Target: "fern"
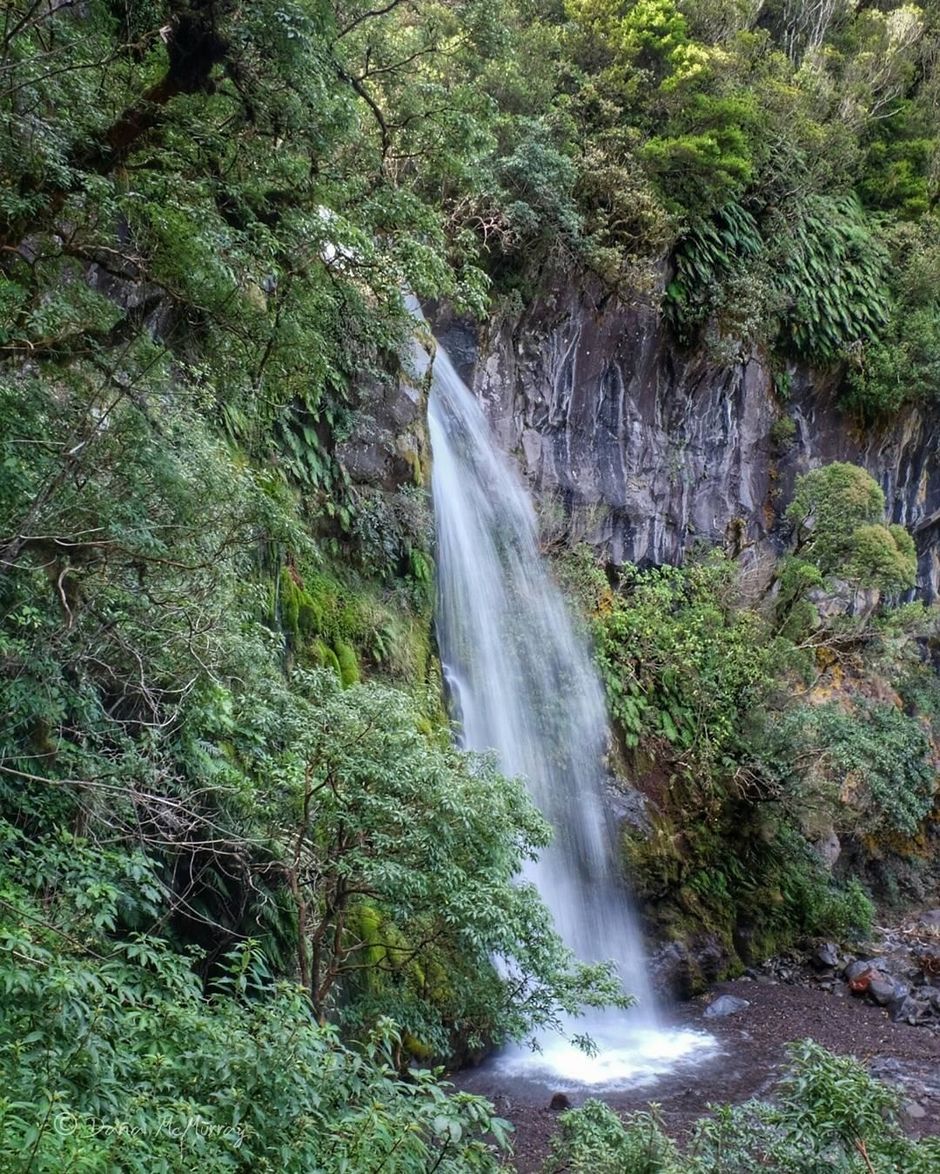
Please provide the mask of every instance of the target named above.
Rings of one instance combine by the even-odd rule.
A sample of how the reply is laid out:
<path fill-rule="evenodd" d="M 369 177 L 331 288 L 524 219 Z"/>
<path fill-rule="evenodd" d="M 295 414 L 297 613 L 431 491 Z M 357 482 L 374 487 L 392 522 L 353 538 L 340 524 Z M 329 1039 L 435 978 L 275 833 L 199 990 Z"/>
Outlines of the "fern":
<path fill-rule="evenodd" d="M 780 213 L 766 214 L 761 221 L 737 202 L 721 208 L 712 219 L 697 225 L 680 240 L 673 257 L 674 275 L 666 290 L 664 311 L 683 346 L 698 342 L 706 325 L 718 317 L 732 299 L 731 289 L 759 270 L 769 274 L 771 303 L 778 308 L 778 321 L 770 333 L 773 343 L 807 361 L 828 365 L 845 357 L 862 344 L 877 338 L 889 319 L 890 297 L 887 283 L 888 253 L 873 235 L 867 217 L 854 196 L 810 197 Z"/>

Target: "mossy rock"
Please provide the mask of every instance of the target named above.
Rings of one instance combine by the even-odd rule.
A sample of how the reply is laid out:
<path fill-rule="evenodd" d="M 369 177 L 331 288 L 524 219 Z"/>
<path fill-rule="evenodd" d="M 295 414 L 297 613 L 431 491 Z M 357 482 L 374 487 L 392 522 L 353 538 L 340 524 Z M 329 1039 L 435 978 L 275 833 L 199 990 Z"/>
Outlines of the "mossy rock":
<path fill-rule="evenodd" d="M 342 673 L 339 661 L 333 649 L 321 641 L 316 641 L 310 646 L 311 658 L 318 667 L 328 668 L 335 672 L 337 679 L 342 683 Z"/>
<path fill-rule="evenodd" d="M 430 1061 L 434 1056 L 434 1049 L 420 1040 L 410 1032 L 406 1031 L 402 1035 L 402 1044 L 405 1050 L 413 1059 L 421 1061 Z"/>
<path fill-rule="evenodd" d="M 360 672 L 358 660 L 355 650 L 352 646 L 344 641 L 336 641 L 333 647 L 338 664 L 341 681 L 345 689 L 360 682 Z"/>

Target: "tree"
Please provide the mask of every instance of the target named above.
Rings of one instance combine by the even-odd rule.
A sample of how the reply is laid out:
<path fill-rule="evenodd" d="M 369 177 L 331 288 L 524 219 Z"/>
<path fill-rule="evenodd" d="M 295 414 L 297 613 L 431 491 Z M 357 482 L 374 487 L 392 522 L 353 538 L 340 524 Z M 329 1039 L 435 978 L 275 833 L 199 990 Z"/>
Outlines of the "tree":
<path fill-rule="evenodd" d="M 861 587 L 876 587 L 889 593 L 914 586 L 916 574 L 916 552 L 912 538 L 902 526 L 886 526 L 884 519 L 885 501 L 882 489 L 863 468 L 844 462 L 834 462 L 797 478 L 793 499 L 785 514 L 795 534 L 795 557 L 809 563 L 825 576 L 842 578 Z"/>
<path fill-rule="evenodd" d="M 603 968 L 573 968 L 535 891 L 514 881 L 523 864 L 548 842 L 551 832 L 527 799 L 522 783 L 503 779 L 489 758 L 460 753 L 445 735 L 429 736 L 418 729 L 420 718 L 402 693 L 371 684 L 342 691 L 334 685 L 316 694 L 316 704 L 298 720 L 298 737 L 263 769 L 299 813 L 290 859 L 284 863 L 297 909 L 299 970 L 315 1011 L 322 1019 L 340 1010 L 354 988 L 365 994 L 371 1017 L 386 999 L 386 1012 L 437 1053 L 445 1053 L 453 1037 L 478 1043 L 557 1024 L 559 1013 L 616 997 L 616 983 L 605 979 Z M 494 958 L 512 979 L 502 982 L 493 967 Z M 354 981 L 367 970 L 366 984 Z"/>

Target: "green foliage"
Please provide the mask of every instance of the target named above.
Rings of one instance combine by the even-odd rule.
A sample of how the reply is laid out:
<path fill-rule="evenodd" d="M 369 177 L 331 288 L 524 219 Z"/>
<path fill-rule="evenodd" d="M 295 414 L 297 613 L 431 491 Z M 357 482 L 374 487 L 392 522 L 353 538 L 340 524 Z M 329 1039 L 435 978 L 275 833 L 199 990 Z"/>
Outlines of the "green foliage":
<path fill-rule="evenodd" d="M 846 577 L 857 582 L 863 587 L 875 587 L 889 592 L 912 588 L 916 585 L 917 555 L 913 537 L 903 526 L 877 524 L 858 527 L 853 534 L 853 549 L 846 567 Z"/>
<path fill-rule="evenodd" d="M 917 556 L 913 538 L 902 526 L 884 524 L 885 499 L 881 489 L 870 475 L 860 467 L 842 462 L 834 462 L 799 477 L 786 516 L 796 535 L 796 562 L 808 563 L 823 576 L 836 577 L 860 588 L 876 588 L 887 593 L 895 593 L 913 587 L 916 580 Z M 786 600 L 795 599 L 798 595 L 795 565 L 791 563 L 788 582 L 783 584 Z M 813 586 L 812 574 L 806 573 L 804 585 Z"/>
<path fill-rule="evenodd" d="M 587 551 L 576 552 L 562 563 L 562 580 L 591 618 L 596 655 L 624 756 L 623 773 L 654 798 L 651 831 L 626 831 L 623 841 L 624 864 L 649 919 L 661 934 L 688 940 L 706 931 L 723 941 L 731 966 L 765 957 L 808 935 L 853 936 L 870 928 L 875 906 L 858 879 L 832 877 L 811 844 L 833 831 L 858 845 L 859 858 L 877 857 L 889 843 L 909 852 L 925 827 L 934 803 L 935 769 L 927 729 L 936 677 L 916 641 L 935 627 L 924 607 L 883 608 L 873 616 L 822 616 L 813 601 L 838 579 L 894 591 L 912 581 L 914 546 L 906 530 L 883 525 L 884 498 L 880 487 L 859 467 L 836 463 L 799 478 L 788 515 L 797 532 L 797 552 L 756 573 L 715 552 L 681 568 L 623 569 L 615 590 Z M 893 676 L 910 679 L 912 716 L 894 706 L 870 702 Z M 858 660 L 848 678 L 842 660 L 850 651 Z M 811 690 L 812 705 L 799 701 Z"/>
<path fill-rule="evenodd" d="M 357 1026 L 393 1011 L 400 1025 L 444 1055 L 454 1038 L 479 1044 L 491 1038 L 524 1036 L 533 1026 L 557 1023 L 559 1011 L 617 996 L 602 967 L 569 972 L 569 962 L 533 889 L 512 883 L 522 864 L 548 842 L 550 831 L 531 806 L 521 785 L 507 782 L 488 759 L 462 755 L 451 747 L 446 733 L 428 736 L 419 729 L 419 714 L 402 693 L 372 684 L 340 690 L 322 686 L 293 718 L 292 737 L 281 754 L 266 753 L 262 768 L 280 801 L 283 823 L 297 827 L 291 838 L 295 860 L 320 881 L 308 890 L 301 878 L 290 881 L 309 940 L 299 940 L 302 978 L 318 1011 L 333 1010 Z M 387 981 L 372 984 L 367 1002 L 344 1007 L 343 983 L 381 943 L 385 950 L 380 970 L 391 973 Z M 373 932 L 342 938 L 350 914 L 362 921 L 364 900 L 378 917 L 385 939 L 380 943 Z M 498 979 L 489 960 L 499 956 L 518 978 L 510 988 Z M 430 977 L 444 967 L 446 982 Z"/>
<path fill-rule="evenodd" d="M 667 288 L 666 310 L 681 340 L 687 344 L 693 342 L 715 309 L 721 290 L 736 268 L 751 268 L 757 264 L 765 248 L 757 223 L 742 206 L 731 203 L 717 210 L 713 218 L 696 225 L 681 241 L 674 254 L 674 278 Z"/>
<path fill-rule="evenodd" d="M 758 705 L 772 679 L 773 644 L 760 616 L 737 606 L 736 570 L 731 560 L 715 557 L 684 569 L 665 567 L 643 572 L 628 570 L 619 595 L 595 619 L 596 650 L 613 715 L 622 727 L 627 745 L 635 748 L 642 739 L 661 739 L 684 757 L 690 773 L 719 770 L 734 761 L 748 713 Z"/>
<path fill-rule="evenodd" d="M 854 1057 L 834 1055 L 808 1039 L 790 1046 L 790 1069 L 779 1082 L 772 1102 L 753 1101 L 737 1108 L 719 1108 L 697 1123 L 688 1148 L 680 1154 L 650 1117 L 641 1113 L 623 1122 L 605 1105 L 593 1100 L 563 1114 L 546 1171 L 643 1171 L 652 1174 L 710 1174 L 718 1169 L 729 1174 L 747 1174 L 756 1169 L 780 1172 L 829 1168 L 851 1174 L 883 1168 L 921 1174 L 932 1169 L 940 1156 L 936 1138 L 914 1141 L 906 1137 L 899 1120 L 899 1095 L 893 1088 L 871 1077 Z"/>
<path fill-rule="evenodd" d="M 663 1174 L 681 1170 L 678 1153 L 673 1143 L 664 1135 L 655 1118 L 648 1114 L 634 1114 L 626 1125 L 611 1109 L 600 1101 L 590 1099 L 576 1109 L 566 1110 L 559 1118 L 559 1129 L 552 1141 L 552 1154 L 544 1167 L 545 1174 L 571 1170 L 579 1174 L 619 1174 L 628 1170 L 633 1174 Z"/>
<path fill-rule="evenodd" d="M 829 363 L 846 357 L 864 343 L 879 338 L 889 318 L 888 255 L 867 224 L 860 205 L 852 198 L 809 197 L 782 213 L 775 208 L 759 220 L 740 204 L 720 206 L 711 219 L 697 224 L 680 240 L 674 256 L 675 275 L 667 290 L 666 308 L 682 342 L 693 343 L 707 324 L 717 325 L 719 333 L 743 333 L 753 339 L 783 346 L 810 362 Z M 746 274 L 753 308 L 749 316 L 736 307 L 735 278 Z M 760 316 L 769 316 L 774 325 L 763 324 L 764 336 L 755 333 Z"/>
<path fill-rule="evenodd" d="M 868 422 L 885 418 L 908 402 L 930 405 L 935 402 L 940 374 L 940 257 L 936 217 L 926 217 L 919 223 L 897 225 L 887 237 L 892 256 L 889 285 L 892 296 L 892 305 L 886 329 L 855 356 L 849 370 L 849 404 Z"/>
<path fill-rule="evenodd" d="M 407 493 L 354 487 L 340 457 L 370 389 L 396 387 L 398 350 L 410 327 L 401 289 L 481 310 L 487 282 L 479 262 L 488 215 L 525 243 L 580 236 L 573 151 L 551 122 L 501 111 L 476 82 L 507 53 L 497 12 L 474 1 L 422 11 L 288 4 L 89 3 L 79 12 L 14 0 L 0 34 L 0 623 L 0 890 L 6 938 L 0 976 L 8 994 L 0 1019 L 5 1169 L 24 1155 L 30 1168 L 237 1169 L 491 1169 L 505 1130 L 481 1101 L 449 1094 L 432 1074 L 396 1079 L 403 1063 L 554 1025 L 586 1003 L 624 1002 L 606 967 L 575 967 L 532 888 L 512 883 L 522 861 L 545 845 L 547 830 L 518 785 L 452 748 L 441 720 L 428 627 L 432 577 L 418 441 Z M 513 970 L 511 984 L 492 965 L 498 956 Z"/>
<path fill-rule="evenodd" d="M 480 1099 L 451 1091 L 430 1071 L 414 1071 L 408 1085 L 398 1080 L 394 1055 L 401 1042 L 394 1026 L 381 1020 L 360 1047 L 346 1048 L 333 1028 L 316 1025 L 296 987 L 273 985 L 263 959 L 249 941 L 230 951 L 209 999 L 186 957 L 146 933 L 110 941 L 89 928 L 80 941 L 57 927 L 63 904 L 39 906 L 8 874 L 3 879 L 0 1050 L 4 1095 L 0 1103 L 0 1161 L 5 1169 L 171 1171 L 183 1166 L 211 1170 L 346 1170 L 368 1162 L 393 1160 L 398 1171 L 425 1171 L 430 1162 L 452 1171 L 496 1169 L 495 1147 L 505 1145 L 508 1126 Z M 102 902 L 101 880 L 88 896 Z"/>
<path fill-rule="evenodd" d="M 797 708 L 783 720 L 775 736 L 787 761 L 802 757 L 815 763 L 809 793 L 814 797 L 828 792 L 834 819 L 850 831 L 874 834 L 895 831 L 912 837 L 933 805 L 937 781 L 931 745 L 921 723 L 892 705 L 859 701 L 851 711 L 836 703 Z"/>
<path fill-rule="evenodd" d="M 887 319 L 889 302 L 886 287 L 888 264 L 887 252 L 870 230 L 855 198 L 807 200 L 798 212 L 788 237 L 778 246 L 782 257 L 780 283 L 784 306 L 782 317 L 783 336 L 800 356 L 815 362 L 830 362 L 845 356 L 850 349 L 878 336 Z"/>
<path fill-rule="evenodd" d="M 482 313 L 491 279 L 517 294 L 551 264 L 589 266 L 608 281 L 656 288 L 663 254 L 679 242 L 667 309 L 683 338 L 782 344 L 814 362 L 853 356 L 852 403 L 867 417 L 934 395 L 937 350 L 933 59 L 910 36 L 932 43 L 935 15 L 859 7 L 808 49 L 807 30 L 741 3 L 579 0 L 535 12 L 530 4 L 327 5 L 263 0 L 59 6 L 11 0 L 0 36 L 0 939 L 1 1165 L 37 1169 L 493 1169 L 506 1130 L 486 1106 L 417 1071 L 398 1081 L 401 1064 L 550 1026 L 587 1003 L 623 1002 L 605 967 L 574 967 L 533 892 L 512 879 L 548 833 L 519 786 L 448 743 L 428 628 L 433 581 L 420 442 L 404 456 L 408 491 L 355 487 L 340 456 L 373 388 L 394 388 L 407 319 L 401 288 Z M 665 810 L 659 886 L 730 937 L 735 917 L 776 942 L 794 931 L 860 925 L 871 911 L 858 887 L 837 888 L 790 841 L 808 780 L 792 759 L 769 752 L 764 718 L 792 665 L 806 669 L 809 591 L 837 573 L 894 592 L 911 582 L 912 543 L 856 474 L 840 471 L 799 484 L 798 549 L 779 575 L 780 610 L 758 607 L 722 559 L 675 571 L 629 572 L 618 597 L 594 567 L 586 576 L 605 681 L 627 747 L 671 777 L 670 804 L 687 803 L 694 827 L 683 839 Z M 899 710 L 818 711 L 826 783 L 867 770 L 878 828 L 915 830 L 929 800 L 922 735 Z M 609 1143 L 636 1163 L 675 1160 L 646 1121 L 623 1142 L 600 1112 L 583 1135 L 593 1165 Z M 909 664 L 909 704 L 929 704 L 932 689 Z M 781 803 L 779 822 L 762 817 L 764 798 Z"/>
<path fill-rule="evenodd" d="M 360 674 L 358 662 L 353 647 L 340 640 L 335 646 L 334 650 L 339 668 L 341 683 L 346 687 L 359 683 Z"/>

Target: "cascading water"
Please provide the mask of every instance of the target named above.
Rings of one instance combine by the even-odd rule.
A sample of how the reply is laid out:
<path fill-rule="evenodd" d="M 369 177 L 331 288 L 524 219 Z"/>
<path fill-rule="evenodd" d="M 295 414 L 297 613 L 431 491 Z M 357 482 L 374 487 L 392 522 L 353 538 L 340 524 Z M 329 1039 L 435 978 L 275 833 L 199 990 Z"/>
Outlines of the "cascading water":
<path fill-rule="evenodd" d="M 708 1039 L 692 1032 L 661 1031 L 645 966 L 641 942 L 626 892 L 620 881 L 603 794 L 608 729 L 603 693 L 587 652 L 539 555 L 534 509 L 511 467 L 495 446 L 482 411 L 440 347 L 433 361 L 429 417 L 433 463 L 432 486 L 437 544 L 438 589 L 437 634 L 464 746 L 471 749 L 496 751 L 504 772 L 525 777 L 534 801 L 555 829 L 554 843 L 526 873 L 550 909 L 562 939 L 582 962 L 612 961 L 637 1005 L 628 1011 L 592 1012 L 571 1026 L 592 1036 L 599 1050 L 592 1058 L 557 1035 L 540 1041 L 540 1053 L 518 1048 L 503 1054 L 500 1062 L 508 1069 L 536 1075 L 539 1070 L 580 1083 L 617 1084 L 653 1075 Z"/>

